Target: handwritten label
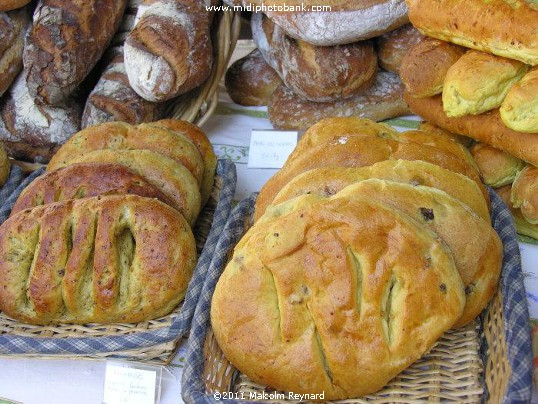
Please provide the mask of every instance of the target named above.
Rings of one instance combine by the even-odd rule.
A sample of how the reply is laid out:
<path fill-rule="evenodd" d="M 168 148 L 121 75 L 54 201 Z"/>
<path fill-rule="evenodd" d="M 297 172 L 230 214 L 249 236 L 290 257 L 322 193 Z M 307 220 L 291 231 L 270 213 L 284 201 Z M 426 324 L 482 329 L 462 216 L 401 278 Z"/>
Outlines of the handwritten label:
<path fill-rule="evenodd" d="M 253 130 L 251 134 L 250 147 L 249 153 L 248 168 L 282 168 L 286 160 L 297 145 L 297 140 L 298 132 L 294 131 Z"/>
<path fill-rule="evenodd" d="M 105 377 L 104 395 L 103 404 L 155 404 L 156 375 L 155 371 L 136 369 L 128 367 L 124 367 L 108 363 L 106 368 Z"/>

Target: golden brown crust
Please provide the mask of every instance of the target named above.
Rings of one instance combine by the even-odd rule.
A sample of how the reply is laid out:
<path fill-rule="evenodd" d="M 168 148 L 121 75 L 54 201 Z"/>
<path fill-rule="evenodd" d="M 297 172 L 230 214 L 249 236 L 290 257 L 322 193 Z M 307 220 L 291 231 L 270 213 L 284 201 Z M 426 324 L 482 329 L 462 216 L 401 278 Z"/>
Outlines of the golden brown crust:
<path fill-rule="evenodd" d="M 274 91 L 282 82 L 279 76 L 272 67 L 267 64 L 259 50 L 255 49 L 249 54 L 233 63 L 228 69 L 225 76 L 225 83 L 226 89 L 230 97 L 235 103 L 245 106 L 264 106 L 268 105 L 270 97 Z"/>
<path fill-rule="evenodd" d="M 0 228 L 0 309 L 7 315 L 19 321 L 35 324 L 102 322 L 139 322 L 162 316 L 171 311 L 184 296 L 196 262 L 196 250 L 194 238 L 188 224 L 177 211 L 156 200 L 131 195 L 84 199 L 52 204 L 20 212 L 6 221 Z"/>
<path fill-rule="evenodd" d="M 395 30 L 376 38 L 376 46 L 379 64 L 384 69 L 399 74 L 402 61 L 411 48 L 421 41 L 424 37 L 419 31 L 410 24 L 407 24 Z"/>
<path fill-rule="evenodd" d="M 500 118 L 498 110 L 494 110 L 475 116 L 468 116 L 457 118 L 449 118 L 443 110 L 442 100 L 440 96 L 425 98 L 415 98 L 406 92 L 404 95 L 405 100 L 413 112 L 434 124 L 448 131 L 473 138 L 479 141 L 490 144 L 494 147 L 505 151 L 514 156 L 534 165 L 538 165 L 538 138 L 535 134 L 516 132 L 506 127 Z"/>
<path fill-rule="evenodd" d="M 506 126 L 518 132 L 525 132 L 538 133 L 538 97 L 535 95 L 538 94 L 538 66 L 528 72 L 523 78 L 510 89 L 500 109 L 500 116 Z"/>
<path fill-rule="evenodd" d="M 74 164 L 45 174 L 35 179 L 20 194 L 11 211 L 11 216 L 20 211 L 42 205 L 74 199 L 89 198 L 104 195 L 131 194 L 151 198 L 155 198 L 173 207 L 173 202 L 154 186 L 149 183 L 141 176 L 118 164 L 96 163 Z"/>
<path fill-rule="evenodd" d="M 418 129 L 429 133 L 434 135 L 436 134 L 440 134 L 443 136 L 448 137 L 461 144 L 468 148 L 474 144 L 474 140 L 471 138 L 453 133 L 443 129 L 427 121 L 422 121 L 419 126 Z"/>
<path fill-rule="evenodd" d="M 28 4 L 32 0 L 0 0 L 0 12 L 12 10 L 23 7 Z"/>
<path fill-rule="evenodd" d="M 453 42 L 471 48 L 518 60 L 528 64 L 534 65 L 538 64 L 538 43 L 536 39 L 538 32 L 536 22 L 538 15 L 538 5 L 532 0 L 490 0 L 407 0 L 410 20 L 423 34 L 443 40 Z"/>
<path fill-rule="evenodd" d="M 4 185 L 8 179 L 9 177 L 11 166 L 10 159 L 9 161 L 8 155 L 2 143 L 0 143 L 0 187 Z"/>
<path fill-rule="evenodd" d="M 432 38 L 424 37 L 424 39 L 416 45 L 412 47 L 402 60 L 400 71 L 400 76 L 408 92 L 417 97 L 427 97 L 442 93 L 443 85 L 445 77 L 450 67 L 464 54 L 466 50 L 459 46 Z"/>
<path fill-rule="evenodd" d="M 404 214 L 377 202 L 339 198 L 303 206 L 286 215 L 269 220 L 251 229 L 236 248 L 216 287 L 211 306 L 211 321 L 215 336 L 226 357 L 241 371 L 257 382 L 281 390 L 302 393 L 323 393 L 326 400 L 356 397 L 376 391 L 427 351 L 442 334 L 460 317 L 465 301 L 463 286 L 448 249 L 436 239 L 437 235 Z"/>
<path fill-rule="evenodd" d="M 278 73 L 282 80 L 291 91 L 302 98 L 312 101 L 321 102 L 329 102 L 350 97 L 370 87 L 374 81 L 377 68 L 377 60 L 372 41 L 360 41 L 345 45 L 325 47 L 312 45 L 306 42 L 294 39 L 286 35 L 285 31 L 261 13 L 257 13 L 252 17 L 251 24 L 254 41 L 268 64 Z"/>
<path fill-rule="evenodd" d="M 527 221 L 532 224 L 538 224 L 538 168 L 530 165 L 527 165 L 517 176 L 512 186 L 511 199 L 514 208 L 520 208 L 522 214 Z"/>
<path fill-rule="evenodd" d="M 471 153 L 478 166 L 480 172 L 485 183 L 486 184 L 495 188 L 504 186 L 513 182 L 518 172 L 524 167 L 525 163 L 503 151 L 484 143 L 476 143 L 470 150 Z"/>
<path fill-rule="evenodd" d="M 48 165 L 47 170 L 53 170 L 65 165 L 72 159 L 97 150 L 150 150 L 172 159 L 185 166 L 201 185 L 203 177 L 204 165 L 199 151 L 190 139 L 180 134 L 171 132 L 161 127 L 153 126 L 149 124 L 142 124 L 135 126 L 120 122 L 110 122 L 87 128 L 73 135 L 58 151 Z"/>
<path fill-rule="evenodd" d="M 15 78 L 22 68 L 22 57 L 26 30 L 30 22 L 30 18 L 26 9 L 23 9 L 6 13 L 0 12 L 0 97 L 5 93 L 13 82 Z"/>
<path fill-rule="evenodd" d="M 77 157 L 67 162 L 64 166 L 80 163 L 105 163 L 120 164 L 141 176 L 167 196 L 172 206 L 184 215 L 189 224 L 194 225 L 201 209 L 201 198 L 198 186 L 194 177 L 184 166 L 169 158 L 148 150 L 97 150 Z"/>
<path fill-rule="evenodd" d="M 26 38 L 23 58 L 25 75 L 30 94 L 41 104 L 60 105 L 80 84 L 98 61 L 111 40 L 121 21 L 128 0 L 74 0 L 67 2 L 63 0 L 44 0 L 39 2 L 34 14 L 32 28 Z"/>

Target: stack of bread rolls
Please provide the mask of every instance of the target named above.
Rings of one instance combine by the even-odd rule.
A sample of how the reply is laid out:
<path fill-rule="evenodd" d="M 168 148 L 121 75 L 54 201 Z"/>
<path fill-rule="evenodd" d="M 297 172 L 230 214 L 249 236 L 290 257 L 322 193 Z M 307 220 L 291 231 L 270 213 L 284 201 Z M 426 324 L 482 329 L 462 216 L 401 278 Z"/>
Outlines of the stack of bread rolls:
<path fill-rule="evenodd" d="M 215 289 L 211 310 L 212 327 L 219 345 L 230 362 L 255 382 L 280 390 L 312 394 L 323 393 L 326 400 L 354 398 L 377 391 L 428 351 L 446 330 L 471 323 L 486 306 L 497 288 L 502 264 L 502 243 L 491 225 L 487 195 L 467 148 L 444 134 L 419 131 L 399 133 L 385 125 L 357 118 L 333 118 L 320 121 L 306 132 L 284 166 L 262 189 L 257 200 L 253 225 L 239 242 Z"/>
<path fill-rule="evenodd" d="M 226 77 L 226 86 L 233 101 L 243 105 L 268 105 L 269 118 L 275 128 L 305 130 L 320 119 L 332 116 L 358 116 L 378 121 L 405 114 L 409 112 L 403 100 L 403 87 L 398 76 L 399 65 L 402 57 L 410 47 L 423 36 L 407 22 L 407 11 L 404 1 L 375 1 L 368 4 L 358 1 L 333 1 L 323 3 L 331 7 L 331 11 L 285 12 L 279 13 L 269 9 L 265 13 L 253 13 L 251 20 L 251 28 L 256 50 L 230 67 Z M 263 1 L 264 7 L 284 5 L 291 6 L 288 2 L 274 1 L 269 2 Z M 310 7 L 316 2 L 308 1 L 303 3 Z M 244 4 L 257 3 L 244 0 Z"/>
<path fill-rule="evenodd" d="M 206 135 L 193 125 L 182 121 L 162 120 L 135 126 L 114 122 L 93 126 L 77 133 L 59 149 L 47 167 L 47 172 L 33 181 L 20 195 L 13 207 L 10 218 L 0 226 L 0 310 L 14 319 L 32 324 L 106 322 L 139 322 L 162 316 L 174 309 L 184 296 L 196 263 L 196 245 L 191 228 L 212 190 L 216 165 L 216 157 Z"/>
<path fill-rule="evenodd" d="M 94 0 L 85 2 L 52 0 L 16 1 L 0 1 L 0 123 L 0 140 L 4 141 L 10 155 L 18 159 L 46 163 L 58 148 L 72 135 L 82 128 L 107 121 L 123 121 L 133 124 L 154 121 L 161 118 L 170 101 L 198 86 L 208 78 L 213 64 L 213 55 L 210 31 L 213 13 L 205 7 L 214 3 L 210 0 L 195 2 L 184 0 Z"/>

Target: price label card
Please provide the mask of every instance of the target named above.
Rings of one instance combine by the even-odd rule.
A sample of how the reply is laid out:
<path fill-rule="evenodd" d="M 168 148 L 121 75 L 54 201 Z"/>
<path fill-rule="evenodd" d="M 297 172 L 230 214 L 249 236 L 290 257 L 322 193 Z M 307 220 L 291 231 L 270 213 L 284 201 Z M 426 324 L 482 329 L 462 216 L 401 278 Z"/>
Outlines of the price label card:
<path fill-rule="evenodd" d="M 252 130 L 251 135 L 249 155 L 248 168 L 282 168 L 286 160 L 297 145 L 298 132 L 294 131 Z"/>
<path fill-rule="evenodd" d="M 156 371 L 139 369 L 119 365 L 112 363 L 107 363 L 105 375 L 104 397 L 103 404 L 155 404 L 157 373 Z"/>

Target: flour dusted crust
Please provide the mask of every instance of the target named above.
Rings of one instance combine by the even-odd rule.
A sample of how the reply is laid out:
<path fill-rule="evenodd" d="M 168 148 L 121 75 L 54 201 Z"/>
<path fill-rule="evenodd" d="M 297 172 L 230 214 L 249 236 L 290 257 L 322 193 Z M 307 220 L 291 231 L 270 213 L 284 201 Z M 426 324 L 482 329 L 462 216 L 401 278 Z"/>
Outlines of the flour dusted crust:
<path fill-rule="evenodd" d="M 294 39 L 286 35 L 284 30 L 262 14 L 258 13 L 252 16 L 251 25 L 254 41 L 266 61 L 279 75 L 288 88 L 297 95 L 310 101 L 327 102 L 350 97 L 371 86 L 374 80 L 377 69 L 377 60 L 372 41 L 361 41 L 346 45 L 325 47 L 312 45 L 306 42 Z"/>
<path fill-rule="evenodd" d="M 267 220 L 249 230 L 235 249 L 233 256 L 220 278 L 214 293 L 211 308 L 212 328 L 219 345 L 232 364 L 256 382 L 281 390 L 302 393 L 323 393 L 326 400 L 358 397 L 376 391 L 430 349 L 434 343 L 460 316 L 465 303 L 464 288 L 449 251 L 430 230 L 402 212 L 376 201 L 342 198 L 303 203 L 297 198 L 292 202 L 298 207 L 287 214 Z"/>
<path fill-rule="evenodd" d="M 375 43 L 380 67 L 388 71 L 399 74 L 401 62 L 404 57 L 414 45 L 415 45 L 423 39 L 423 35 L 415 28 L 411 24 L 407 24 L 395 30 L 376 38 Z"/>
<path fill-rule="evenodd" d="M 403 100 L 404 87 L 397 75 L 389 72 L 379 71 L 376 76 L 375 82 L 371 87 L 348 99 L 322 103 L 309 101 L 301 98 L 283 85 L 276 89 L 271 98 L 268 107 L 269 118 L 274 127 L 282 129 L 292 129 L 305 130 L 323 118 L 336 116 L 340 117 L 353 116 L 380 121 L 409 113 L 409 109 Z"/>
<path fill-rule="evenodd" d="M 274 1 L 256 0 L 244 0 L 243 3 L 249 3 L 281 6 L 285 4 L 289 6 L 300 6 L 304 3 L 306 7 L 324 5 L 331 6 L 331 11 L 311 12 L 304 12 L 298 11 L 292 12 L 264 11 L 270 19 L 285 30 L 287 34 L 294 38 L 304 41 L 317 46 L 330 46 L 350 43 L 375 37 L 395 29 L 409 22 L 407 15 L 407 8 L 405 0 L 392 0 L 380 1 L 374 0 L 362 1 L 358 0 L 346 1 L 339 0 L 319 2 L 314 1 L 292 2 L 281 0 Z"/>

